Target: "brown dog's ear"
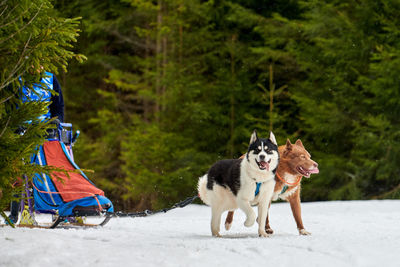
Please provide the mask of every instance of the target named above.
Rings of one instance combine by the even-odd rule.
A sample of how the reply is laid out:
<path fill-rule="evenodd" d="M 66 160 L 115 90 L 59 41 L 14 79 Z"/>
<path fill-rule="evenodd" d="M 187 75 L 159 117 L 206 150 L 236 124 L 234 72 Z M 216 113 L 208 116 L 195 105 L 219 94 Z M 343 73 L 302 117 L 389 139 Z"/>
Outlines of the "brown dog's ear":
<path fill-rule="evenodd" d="M 287 139 L 286 144 L 286 149 L 291 150 L 292 149 L 292 145 L 289 139 Z"/>
<path fill-rule="evenodd" d="M 300 139 L 296 139 L 298 140 L 294 143 L 297 145 L 303 148 L 304 148 L 304 147 L 301 140 Z"/>
<path fill-rule="evenodd" d="M 284 157 L 286 157 L 288 153 L 292 150 L 292 145 L 289 139 L 287 139 L 285 147 L 283 154 Z"/>

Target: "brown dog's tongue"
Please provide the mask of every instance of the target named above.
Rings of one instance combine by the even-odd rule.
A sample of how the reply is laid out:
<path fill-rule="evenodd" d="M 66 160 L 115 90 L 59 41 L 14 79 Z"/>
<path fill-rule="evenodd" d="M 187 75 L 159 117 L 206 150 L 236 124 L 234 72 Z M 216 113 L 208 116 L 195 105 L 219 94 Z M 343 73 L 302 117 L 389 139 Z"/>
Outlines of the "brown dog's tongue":
<path fill-rule="evenodd" d="M 314 168 L 314 169 L 309 170 L 309 173 L 314 174 L 318 174 L 319 173 L 319 169 L 318 168 Z"/>
<path fill-rule="evenodd" d="M 261 164 L 260 165 L 268 171 L 269 169 L 269 164 L 267 162 L 263 161 L 259 163 Z"/>

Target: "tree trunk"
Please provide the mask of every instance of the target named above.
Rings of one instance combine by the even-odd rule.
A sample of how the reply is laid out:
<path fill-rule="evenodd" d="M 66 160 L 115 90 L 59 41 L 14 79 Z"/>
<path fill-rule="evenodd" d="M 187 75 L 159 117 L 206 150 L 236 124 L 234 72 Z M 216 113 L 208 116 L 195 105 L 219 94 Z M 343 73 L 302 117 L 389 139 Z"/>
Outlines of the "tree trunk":
<path fill-rule="evenodd" d="M 168 60 L 167 62 L 168 50 L 168 41 L 167 36 L 164 35 L 162 39 L 162 56 L 163 54 L 162 62 L 162 78 L 163 80 L 165 79 L 166 75 L 167 67 Z M 165 109 L 165 98 L 164 100 L 166 90 L 166 86 L 165 81 L 164 81 L 162 87 L 161 94 L 161 110 L 164 111 Z"/>
<path fill-rule="evenodd" d="M 231 40 L 232 44 L 230 53 L 231 55 L 231 85 L 230 106 L 230 146 L 229 144 L 230 157 L 233 158 L 234 154 L 234 142 L 235 114 L 235 104 L 234 89 L 236 85 L 235 60 L 235 44 L 237 36 L 233 34 Z"/>
<path fill-rule="evenodd" d="M 275 86 L 273 83 L 273 68 L 271 64 L 269 67 L 269 87 L 270 97 L 269 118 L 270 120 L 269 129 L 271 133 L 273 130 L 273 99 Z"/>
<path fill-rule="evenodd" d="M 183 45 L 183 26 L 181 25 L 179 25 L 179 64 L 182 65 L 183 59 L 182 61 Z"/>
<path fill-rule="evenodd" d="M 160 56 L 162 51 L 162 36 L 161 32 L 163 19 L 162 8 L 163 5 L 162 0 L 158 0 L 158 4 L 157 23 L 157 27 L 156 48 L 156 100 L 155 109 L 156 119 L 159 123 L 160 108 L 161 90 L 161 64 L 162 64 Z"/>
<path fill-rule="evenodd" d="M 143 99 L 143 115 L 144 121 L 149 122 L 150 118 L 150 111 L 151 113 L 150 107 L 151 109 L 149 98 L 148 100 L 145 96 Z M 145 42 L 145 59 L 146 61 L 149 57 L 150 47 L 150 38 L 147 34 Z M 145 85 L 148 86 L 152 85 L 151 84 L 149 81 L 145 81 Z M 151 70 L 146 70 L 149 71 Z M 145 79 L 147 80 L 146 77 Z M 148 68 L 147 66 L 146 68 Z"/>

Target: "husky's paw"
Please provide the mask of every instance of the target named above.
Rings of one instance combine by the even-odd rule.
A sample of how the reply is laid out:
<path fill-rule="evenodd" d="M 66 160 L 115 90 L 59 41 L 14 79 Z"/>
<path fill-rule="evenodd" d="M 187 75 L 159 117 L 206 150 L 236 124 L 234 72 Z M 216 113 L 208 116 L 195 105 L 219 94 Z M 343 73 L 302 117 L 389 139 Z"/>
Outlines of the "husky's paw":
<path fill-rule="evenodd" d="M 225 228 L 226 230 L 230 230 L 230 229 L 232 225 L 232 223 L 225 223 Z"/>
<path fill-rule="evenodd" d="M 216 232 L 217 233 L 212 233 L 212 236 L 217 237 L 221 237 L 220 233 Z"/>
<path fill-rule="evenodd" d="M 244 222 L 244 226 L 248 227 L 252 227 L 250 226 L 254 225 L 254 224 L 256 220 L 254 212 L 252 215 L 251 213 L 251 215 L 247 217 L 246 221 Z"/>
<path fill-rule="evenodd" d="M 270 237 L 270 234 L 269 234 L 264 230 L 259 229 L 258 231 L 259 235 L 259 237 Z"/>
<path fill-rule="evenodd" d="M 299 229 L 299 235 L 310 235 L 312 234 L 304 229 Z"/>
<path fill-rule="evenodd" d="M 265 230 L 267 234 L 272 234 L 275 232 L 270 228 L 266 228 Z"/>

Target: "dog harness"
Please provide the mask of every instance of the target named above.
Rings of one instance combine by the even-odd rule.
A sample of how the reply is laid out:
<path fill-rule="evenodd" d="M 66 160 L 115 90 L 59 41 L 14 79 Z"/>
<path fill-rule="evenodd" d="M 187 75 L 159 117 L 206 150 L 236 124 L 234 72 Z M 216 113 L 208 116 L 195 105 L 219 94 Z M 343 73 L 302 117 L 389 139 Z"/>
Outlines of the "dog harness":
<path fill-rule="evenodd" d="M 289 186 L 294 186 L 298 185 L 302 177 L 303 176 L 299 176 L 299 177 L 295 183 L 290 183 L 285 180 L 276 172 L 276 176 L 283 182 L 284 182 L 284 186 L 279 194 L 280 195 L 286 192 Z M 256 188 L 255 195 L 256 197 L 259 193 L 260 188 L 262 183 L 256 183 Z"/>
<path fill-rule="evenodd" d="M 284 185 L 284 187 L 283 187 L 281 192 L 278 194 L 280 195 L 284 194 L 287 190 L 289 186 L 288 185 Z"/>
<path fill-rule="evenodd" d="M 260 188 L 262 183 L 256 183 L 256 188 L 255 195 L 256 197 L 259 193 Z M 282 190 L 279 194 L 280 195 L 284 193 L 285 193 L 288 188 L 288 185 L 285 184 Z"/>
<path fill-rule="evenodd" d="M 262 183 L 256 183 L 256 188 L 255 195 L 256 197 L 259 193 L 260 188 Z"/>

